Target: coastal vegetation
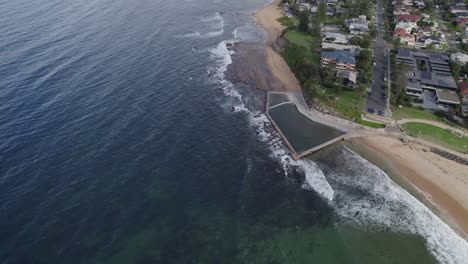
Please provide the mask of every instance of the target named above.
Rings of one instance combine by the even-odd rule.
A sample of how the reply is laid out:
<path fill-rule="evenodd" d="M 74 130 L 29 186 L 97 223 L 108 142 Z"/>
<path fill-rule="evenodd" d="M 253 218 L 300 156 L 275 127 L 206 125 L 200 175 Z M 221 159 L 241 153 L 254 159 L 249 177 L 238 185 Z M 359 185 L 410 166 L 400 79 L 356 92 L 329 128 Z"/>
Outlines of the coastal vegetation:
<path fill-rule="evenodd" d="M 464 136 L 459 136 L 445 129 L 441 128 L 428 124 L 423 123 L 411 122 L 411 123 L 402 124 L 402 128 L 406 131 L 405 132 L 414 137 L 421 138 L 435 143 L 453 150 L 463 153 L 468 153 L 468 137 Z"/>
<path fill-rule="evenodd" d="M 321 67 L 320 62 L 320 47 L 321 43 L 320 22 L 317 18 L 321 16 L 319 11 L 317 17 L 306 23 L 307 14 L 301 14 L 302 22 L 295 23 L 292 18 L 283 17 L 278 20 L 282 25 L 287 27 L 283 35 L 286 43 L 281 54 L 293 73 L 300 82 L 303 88 L 306 98 L 311 101 L 333 108 L 344 117 L 351 120 L 375 127 L 381 127 L 380 124 L 369 124 L 360 119 L 366 97 L 365 91 L 372 79 L 372 61 L 373 55 L 371 51 L 366 49 L 362 50 L 360 55 L 356 56 L 356 67 L 359 72 L 358 82 L 354 88 L 349 88 L 345 86 L 342 78 L 338 78 L 334 75 L 332 70 L 326 67 Z M 371 38 L 367 36 L 355 38 L 356 42 L 360 41 L 358 45 L 367 47 L 371 45 Z M 312 28 L 304 28 L 305 23 L 308 25 L 313 24 Z"/>

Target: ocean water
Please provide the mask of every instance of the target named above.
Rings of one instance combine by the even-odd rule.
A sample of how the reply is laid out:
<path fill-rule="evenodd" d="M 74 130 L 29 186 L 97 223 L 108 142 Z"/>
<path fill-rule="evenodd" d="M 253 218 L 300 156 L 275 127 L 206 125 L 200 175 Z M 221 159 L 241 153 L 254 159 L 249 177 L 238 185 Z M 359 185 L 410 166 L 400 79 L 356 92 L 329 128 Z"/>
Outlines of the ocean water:
<path fill-rule="evenodd" d="M 398 187 L 380 170 L 343 146 L 330 149 L 313 160 L 291 161 L 283 145 L 260 110 L 262 93 L 244 85 L 232 84 L 223 77 L 231 59 L 228 44 L 238 42 L 262 43 L 263 34 L 256 26 L 251 13 L 266 3 L 260 0 L 221 1 L 101 0 L 60 1 L 56 0 L 0 0 L 0 263 L 435 263 L 468 263 L 468 244 L 407 192 Z"/>

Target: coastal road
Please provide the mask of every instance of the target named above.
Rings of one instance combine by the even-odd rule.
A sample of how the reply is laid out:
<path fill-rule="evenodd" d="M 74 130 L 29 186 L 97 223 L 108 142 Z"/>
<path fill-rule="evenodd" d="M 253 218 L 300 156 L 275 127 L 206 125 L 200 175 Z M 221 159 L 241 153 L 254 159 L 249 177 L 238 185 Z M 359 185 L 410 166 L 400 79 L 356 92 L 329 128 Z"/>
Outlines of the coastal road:
<path fill-rule="evenodd" d="M 377 15 L 376 13 L 377 21 L 377 34 L 375 38 L 374 49 L 374 54 L 375 64 L 373 68 L 373 81 L 371 91 L 367 98 L 364 111 L 367 113 L 369 109 L 371 109 L 377 112 L 381 112 L 388 116 L 387 109 L 387 88 L 385 79 L 386 71 L 386 44 L 383 38 L 382 0 L 377 1 Z"/>

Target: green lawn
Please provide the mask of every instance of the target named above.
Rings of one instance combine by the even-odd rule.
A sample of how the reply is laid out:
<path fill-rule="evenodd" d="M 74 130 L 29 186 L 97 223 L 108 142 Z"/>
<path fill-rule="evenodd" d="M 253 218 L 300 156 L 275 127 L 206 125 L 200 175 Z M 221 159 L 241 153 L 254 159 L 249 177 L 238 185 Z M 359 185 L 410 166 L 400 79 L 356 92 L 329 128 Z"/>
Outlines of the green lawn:
<path fill-rule="evenodd" d="M 300 48 L 300 49 L 288 55 L 282 54 L 288 56 L 294 55 L 295 57 L 300 56 L 307 59 L 318 66 L 320 65 L 320 54 L 315 49 L 320 47 L 320 40 L 306 33 L 290 30 L 283 36 L 292 44 Z M 291 60 L 286 59 L 287 62 Z"/>
<path fill-rule="evenodd" d="M 285 27 L 296 26 L 298 23 L 297 19 L 293 18 L 290 18 L 285 16 L 283 17 L 277 19 L 277 20 L 281 25 L 285 26 Z"/>
<path fill-rule="evenodd" d="M 307 33 L 306 33 L 290 30 L 289 29 L 285 35 L 286 39 L 293 44 L 298 45 L 299 45 L 308 49 L 321 46 L 320 45 L 320 40 Z"/>
<path fill-rule="evenodd" d="M 402 125 L 405 132 L 412 136 L 424 139 L 459 152 L 466 153 L 468 150 L 468 137 L 465 136 L 459 137 L 450 132 L 446 130 L 432 125 L 421 123 L 407 123 Z"/>
<path fill-rule="evenodd" d="M 350 120 L 359 121 L 365 101 L 366 97 L 364 96 L 359 96 L 355 91 L 347 90 L 341 90 L 338 95 L 335 90 L 329 88 L 321 87 L 319 92 L 320 92 L 321 101 L 326 105 L 335 109 L 339 112 L 346 118 Z"/>
<path fill-rule="evenodd" d="M 358 122 L 356 123 L 360 123 L 359 124 L 374 128 L 385 128 L 385 125 L 383 124 L 372 122 L 360 119 L 356 121 Z"/>
<path fill-rule="evenodd" d="M 408 118 L 407 119 L 411 118 L 431 120 L 445 122 L 442 118 L 437 116 L 432 113 L 421 110 L 415 108 L 403 107 L 404 108 L 399 108 L 393 111 L 393 118 L 396 120 Z"/>

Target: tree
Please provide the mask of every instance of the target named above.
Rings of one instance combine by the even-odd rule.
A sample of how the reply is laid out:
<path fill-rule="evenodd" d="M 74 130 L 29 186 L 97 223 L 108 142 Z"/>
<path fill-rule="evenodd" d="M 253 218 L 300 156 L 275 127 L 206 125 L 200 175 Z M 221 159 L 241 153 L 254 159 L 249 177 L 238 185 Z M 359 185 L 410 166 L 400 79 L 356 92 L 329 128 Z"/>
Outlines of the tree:
<path fill-rule="evenodd" d="M 401 43 L 401 39 L 399 37 L 395 39 L 394 39 L 393 43 L 391 44 L 393 44 L 395 48 L 399 48 Z"/>
<path fill-rule="evenodd" d="M 319 3 L 318 7 L 317 16 L 318 17 L 320 21 L 324 20 L 326 15 L 326 4 L 325 0 L 321 0 Z"/>
<path fill-rule="evenodd" d="M 312 19 L 312 26 L 313 26 L 311 30 L 311 34 L 315 37 L 320 38 L 321 36 L 321 24 L 319 19 L 317 16 Z"/>
<path fill-rule="evenodd" d="M 404 64 L 396 64 L 394 73 L 392 75 L 392 93 L 391 100 L 392 104 L 401 104 L 403 103 L 405 98 L 406 84 L 407 78 L 406 73 L 407 73 L 409 69 L 408 65 Z"/>
<path fill-rule="evenodd" d="M 308 32 L 309 30 L 309 15 L 308 11 L 303 11 L 305 12 L 301 12 L 299 20 L 298 30 L 302 32 Z"/>
<path fill-rule="evenodd" d="M 461 65 L 456 62 L 450 62 L 450 66 L 452 73 L 452 74 L 456 81 L 457 80 L 460 74 L 461 70 Z"/>

